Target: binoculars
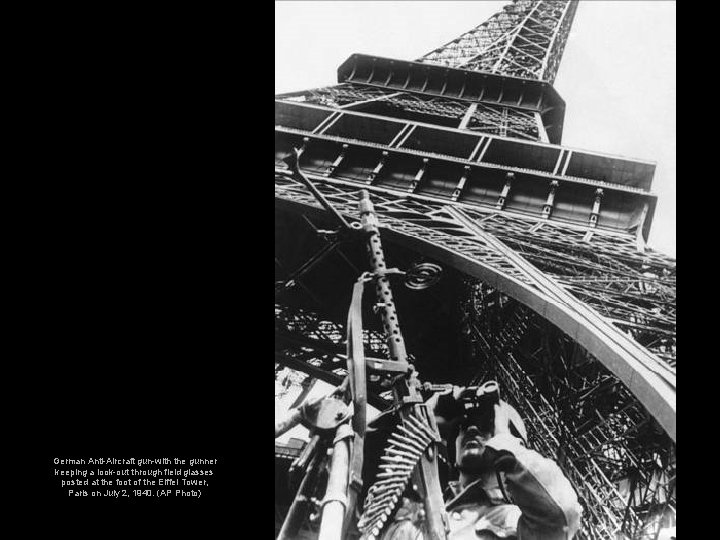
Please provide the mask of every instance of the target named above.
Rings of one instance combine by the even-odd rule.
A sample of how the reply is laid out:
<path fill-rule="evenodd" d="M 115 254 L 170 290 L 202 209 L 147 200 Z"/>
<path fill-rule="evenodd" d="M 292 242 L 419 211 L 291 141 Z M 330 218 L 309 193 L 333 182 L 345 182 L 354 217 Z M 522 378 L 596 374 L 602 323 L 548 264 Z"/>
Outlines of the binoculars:
<path fill-rule="evenodd" d="M 499 386 L 496 381 L 488 381 L 478 386 L 471 386 L 463 388 L 458 395 L 454 396 L 452 392 L 439 396 L 436 414 L 449 420 L 460 419 L 464 422 L 469 421 L 473 423 L 480 422 L 484 424 L 491 422 L 494 417 L 494 406 L 500 403 Z"/>
<path fill-rule="evenodd" d="M 488 381 L 482 385 L 467 387 L 461 391 L 457 399 L 458 403 L 462 406 L 463 410 L 467 411 L 471 409 L 492 409 L 494 405 L 499 404 L 499 386 L 497 382 L 493 381 Z"/>

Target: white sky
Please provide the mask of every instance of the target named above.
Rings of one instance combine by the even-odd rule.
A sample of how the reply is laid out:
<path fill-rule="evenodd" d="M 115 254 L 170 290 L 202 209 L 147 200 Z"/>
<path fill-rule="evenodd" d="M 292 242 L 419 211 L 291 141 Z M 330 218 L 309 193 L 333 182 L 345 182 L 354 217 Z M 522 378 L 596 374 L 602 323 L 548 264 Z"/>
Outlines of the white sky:
<path fill-rule="evenodd" d="M 675 1 L 613 1 L 593 0 L 580 2 L 555 84 L 556 88 L 567 104 L 563 137 L 564 145 L 658 162 L 652 189 L 659 197 L 649 243 L 653 247 L 674 257 L 676 252 L 675 75 Z M 275 92 L 280 93 L 336 84 L 336 68 L 353 53 L 363 53 L 412 61 L 481 23 L 508 2 L 502 1 L 386 1 L 275 1 Z"/>

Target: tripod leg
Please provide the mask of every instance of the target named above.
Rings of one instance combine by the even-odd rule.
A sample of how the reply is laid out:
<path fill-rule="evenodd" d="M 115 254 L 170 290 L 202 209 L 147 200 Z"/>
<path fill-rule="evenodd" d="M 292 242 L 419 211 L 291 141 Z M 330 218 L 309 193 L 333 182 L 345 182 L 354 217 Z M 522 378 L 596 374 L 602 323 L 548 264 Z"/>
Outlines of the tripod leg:
<path fill-rule="evenodd" d="M 301 414 L 300 409 L 296 408 L 290 410 L 288 415 L 275 422 L 275 438 L 279 437 L 300 423 L 301 419 Z"/>
<path fill-rule="evenodd" d="M 323 502 L 323 509 L 321 525 L 318 540 L 341 540 L 345 511 L 347 504 L 347 497 L 350 461 L 350 441 L 353 435 L 353 431 L 348 424 L 342 424 L 337 430 L 333 447 L 333 451 L 325 498 Z"/>
<path fill-rule="evenodd" d="M 291 540 L 295 538 L 311 508 L 311 504 L 310 499 L 317 485 L 321 461 L 324 456 L 322 452 L 318 452 L 311 463 L 299 487 L 296 495 L 286 517 L 281 530 L 276 540 Z"/>

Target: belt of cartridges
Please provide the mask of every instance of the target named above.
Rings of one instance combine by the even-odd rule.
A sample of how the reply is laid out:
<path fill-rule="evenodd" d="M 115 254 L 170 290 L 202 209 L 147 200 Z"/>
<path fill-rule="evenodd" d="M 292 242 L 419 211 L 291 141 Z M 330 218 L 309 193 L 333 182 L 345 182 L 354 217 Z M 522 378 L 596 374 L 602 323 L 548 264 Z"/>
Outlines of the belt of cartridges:
<path fill-rule="evenodd" d="M 358 523 L 358 528 L 361 533 L 361 540 L 374 540 L 378 538 L 396 507 L 422 454 L 436 438 L 431 427 L 424 421 L 414 415 L 408 415 L 406 424 L 398 423 L 387 441 L 387 445 L 381 458 L 380 470 L 376 476 L 376 481 L 369 489 L 365 502 L 363 512 Z"/>

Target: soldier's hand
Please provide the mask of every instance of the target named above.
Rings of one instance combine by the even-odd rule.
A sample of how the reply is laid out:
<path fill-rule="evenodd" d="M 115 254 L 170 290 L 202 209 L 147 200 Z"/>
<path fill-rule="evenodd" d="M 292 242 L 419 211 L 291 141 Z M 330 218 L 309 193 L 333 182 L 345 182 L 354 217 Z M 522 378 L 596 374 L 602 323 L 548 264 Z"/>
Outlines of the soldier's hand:
<path fill-rule="evenodd" d="M 511 433 L 510 428 L 510 420 L 507 409 L 503 406 L 502 402 L 494 405 L 494 436 Z"/>
<path fill-rule="evenodd" d="M 459 404 L 458 399 L 465 387 L 452 386 L 452 388 L 436 393 L 428 400 L 428 404 L 431 405 L 433 411 L 436 417 L 440 417 L 446 422 L 450 422 L 456 420 L 458 416 L 462 415 L 463 409 Z"/>
<path fill-rule="evenodd" d="M 451 393 L 453 398 L 456 400 L 458 400 L 462 394 L 466 391 L 466 387 L 457 386 L 453 386 L 452 391 Z"/>

